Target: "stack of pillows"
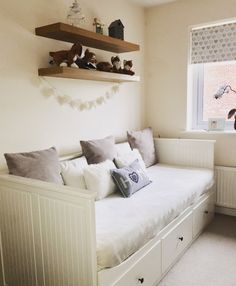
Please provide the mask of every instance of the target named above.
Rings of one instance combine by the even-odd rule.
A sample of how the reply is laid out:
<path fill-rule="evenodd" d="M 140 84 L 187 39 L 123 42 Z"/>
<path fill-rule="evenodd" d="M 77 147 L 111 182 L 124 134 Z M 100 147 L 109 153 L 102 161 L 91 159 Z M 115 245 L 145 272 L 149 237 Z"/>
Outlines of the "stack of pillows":
<path fill-rule="evenodd" d="M 84 141 L 80 141 L 83 153 L 83 156 L 75 159 L 59 162 L 58 154 L 54 147 L 47 150 L 38 151 L 34 152 L 5 154 L 6 159 L 10 174 L 56 183 L 78 188 L 86 189 L 97 192 L 96 200 L 102 199 L 113 193 L 118 189 L 124 197 L 129 197 L 134 193 L 142 188 L 151 182 L 146 173 L 146 167 L 152 166 L 157 162 L 153 138 L 152 128 L 148 128 L 140 131 L 127 132 L 128 143 L 115 144 L 115 140 L 112 135 L 103 139 Z"/>

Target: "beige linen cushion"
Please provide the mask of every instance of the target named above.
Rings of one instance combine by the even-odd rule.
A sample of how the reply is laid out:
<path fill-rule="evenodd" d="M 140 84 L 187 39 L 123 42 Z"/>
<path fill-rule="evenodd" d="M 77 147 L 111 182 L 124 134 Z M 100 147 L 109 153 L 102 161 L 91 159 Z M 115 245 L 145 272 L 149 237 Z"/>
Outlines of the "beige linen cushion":
<path fill-rule="evenodd" d="M 10 174 L 44 181 L 59 184 L 63 184 L 63 182 L 60 173 L 60 167 L 58 155 L 56 150 L 53 146 L 49 149 L 31 152 L 19 153 L 8 153 L 4 154 L 8 167 Z"/>
<path fill-rule="evenodd" d="M 146 129 L 139 131 L 133 131 L 127 132 L 128 141 L 132 149 L 138 149 L 145 163 L 146 167 L 148 167 L 154 165 L 157 161 L 154 144 L 153 133 L 151 128 L 146 128 Z"/>
<path fill-rule="evenodd" d="M 109 159 L 109 160 L 113 160 L 116 155 L 115 140 L 113 136 L 108 136 L 107 138 L 101 139 L 85 141 L 80 141 L 83 153 L 87 160 L 88 164 L 97 164 Z"/>

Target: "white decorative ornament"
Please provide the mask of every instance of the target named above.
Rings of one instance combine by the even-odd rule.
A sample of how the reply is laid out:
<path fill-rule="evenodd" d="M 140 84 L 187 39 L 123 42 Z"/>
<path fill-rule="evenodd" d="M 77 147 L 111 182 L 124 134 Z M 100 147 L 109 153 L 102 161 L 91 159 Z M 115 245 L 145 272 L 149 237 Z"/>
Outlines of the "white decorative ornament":
<path fill-rule="evenodd" d="M 117 84 L 112 86 L 110 90 L 105 92 L 105 95 L 101 96 L 98 97 L 93 100 L 85 101 L 80 100 L 82 99 L 74 99 L 69 95 L 62 93 L 44 78 L 42 78 L 44 77 L 40 78 L 41 86 L 41 90 L 44 96 L 47 97 L 54 97 L 60 105 L 66 105 L 70 107 L 79 111 L 91 110 L 93 108 L 100 106 L 110 100 L 115 96 L 115 94 L 119 92 L 119 87 L 120 83 Z"/>
<path fill-rule="evenodd" d="M 85 16 L 81 13 L 81 9 L 80 5 L 77 0 L 74 0 L 74 1 L 67 15 L 67 19 L 68 23 L 72 25 L 77 26 L 85 19 Z"/>

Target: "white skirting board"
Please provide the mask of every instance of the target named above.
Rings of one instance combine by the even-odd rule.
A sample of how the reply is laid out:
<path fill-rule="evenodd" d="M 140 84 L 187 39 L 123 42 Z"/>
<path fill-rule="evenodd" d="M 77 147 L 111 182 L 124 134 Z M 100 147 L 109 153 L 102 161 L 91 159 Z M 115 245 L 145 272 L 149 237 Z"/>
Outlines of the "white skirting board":
<path fill-rule="evenodd" d="M 236 209 L 233 209 L 224 207 L 216 206 L 215 210 L 216 212 L 217 213 L 231 216 L 235 216 L 236 218 Z"/>

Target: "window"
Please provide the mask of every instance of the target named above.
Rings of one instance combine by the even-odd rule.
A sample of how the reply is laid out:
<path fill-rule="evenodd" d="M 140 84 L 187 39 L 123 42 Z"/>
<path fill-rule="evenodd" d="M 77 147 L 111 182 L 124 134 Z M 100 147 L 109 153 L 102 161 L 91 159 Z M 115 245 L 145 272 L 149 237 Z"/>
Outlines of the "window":
<path fill-rule="evenodd" d="M 190 87 L 188 92 L 190 93 L 188 107 L 188 127 L 192 129 L 208 129 L 208 118 L 223 118 L 226 120 L 225 129 L 233 129 L 234 115 L 232 119 L 227 119 L 228 113 L 231 109 L 236 108 L 236 22 L 230 22 L 206 27 L 194 28 L 191 31 L 191 47 L 190 52 L 189 79 Z"/>
<path fill-rule="evenodd" d="M 193 100 L 192 127 L 194 129 L 208 129 L 208 118 L 225 118 L 226 121 L 225 126 L 226 129 L 232 129 L 234 118 L 228 119 L 227 118 L 228 113 L 232 108 L 236 108 L 236 94 L 226 86 L 230 86 L 232 89 L 236 89 L 236 62 L 222 62 L 218 63 L 211 63 L 197 64 L 192 67 L 192 82 L 193 86 L 192 91 Z M 221 97 L 217 99 L 215 98 L 220 89 L 223 89 L 226 88 L 225 92 Z"/>

